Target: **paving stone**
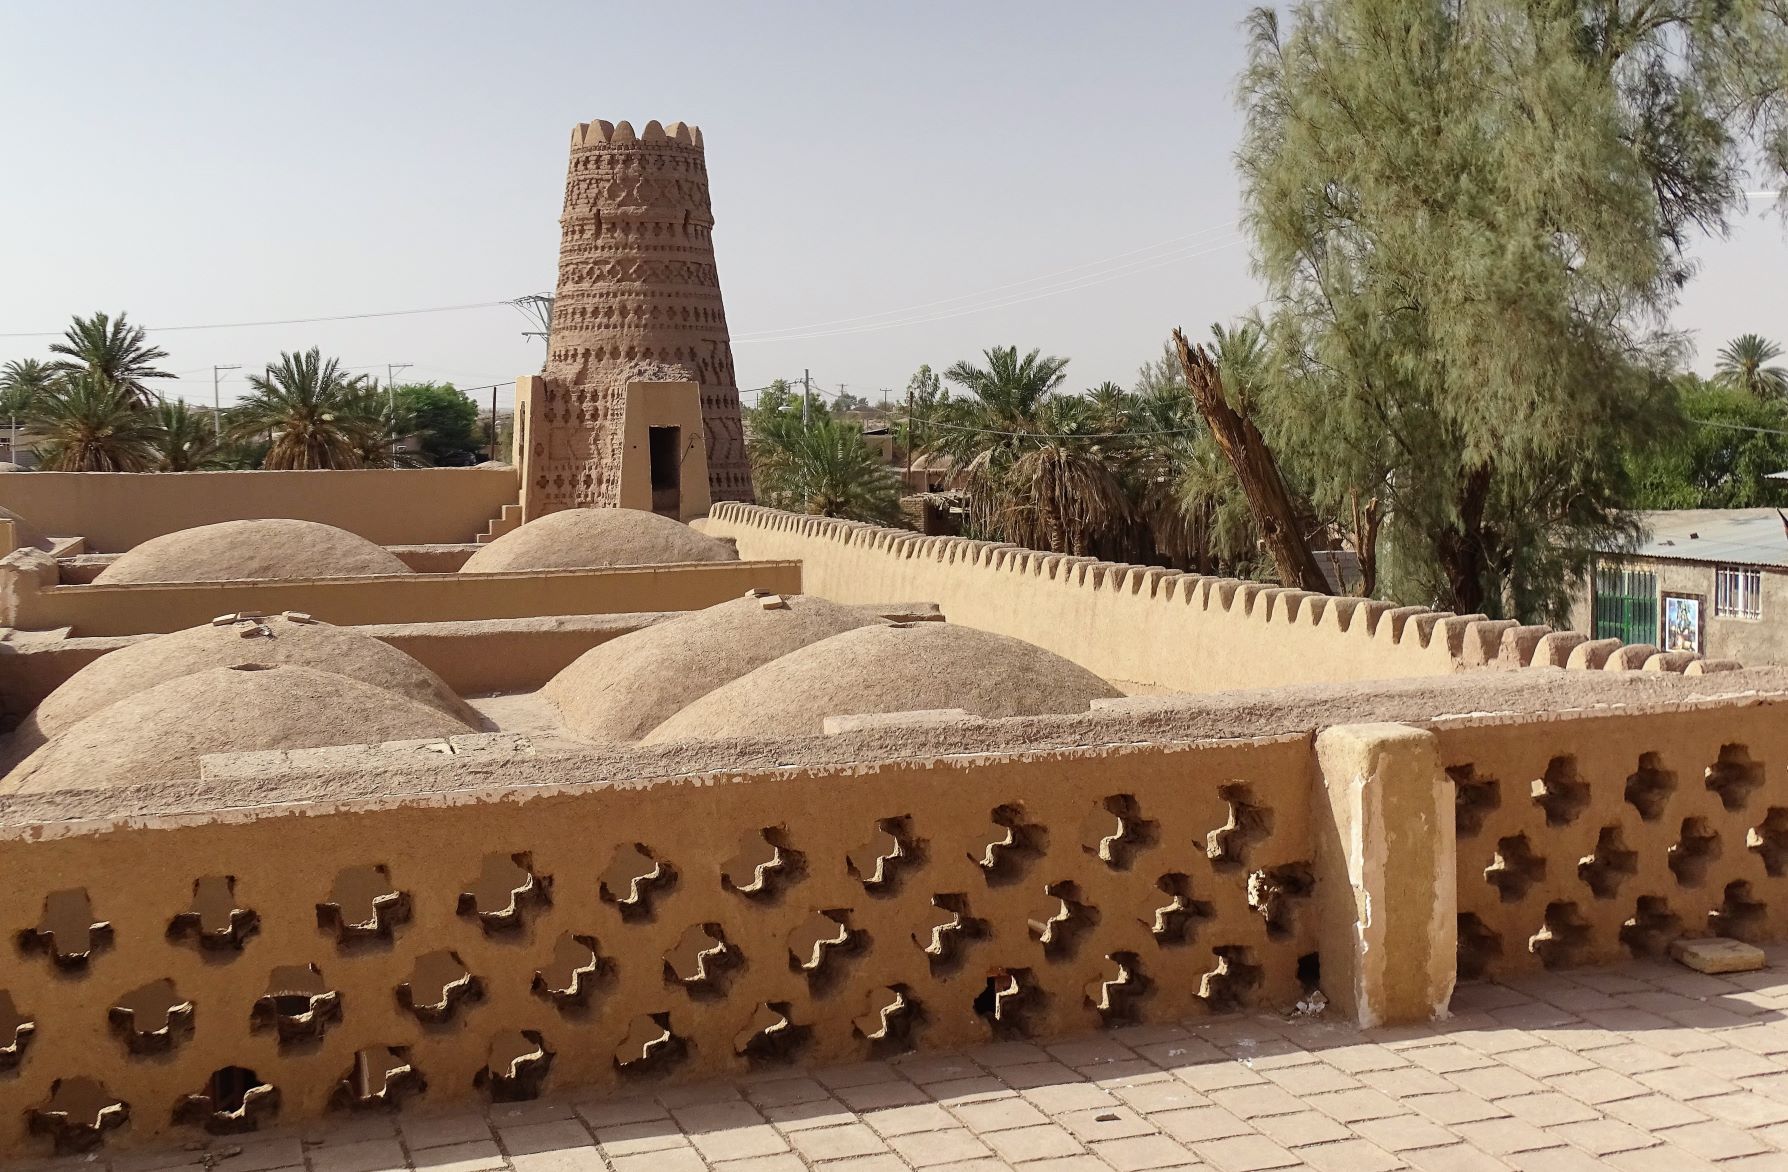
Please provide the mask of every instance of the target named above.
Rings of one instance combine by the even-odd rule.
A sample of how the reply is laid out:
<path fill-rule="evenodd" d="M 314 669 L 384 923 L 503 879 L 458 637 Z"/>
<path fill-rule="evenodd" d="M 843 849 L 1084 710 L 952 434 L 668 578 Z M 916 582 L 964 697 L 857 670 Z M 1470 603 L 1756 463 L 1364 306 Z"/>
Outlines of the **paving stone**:
<path fill-rule="evenodd" d="M 1496 1155 L 1504 1155 L 1515 1152 L 1562 1146 L 1564 1140 L 1516 1117 L 1451 1124 L 1452 1130 L 1480 1150 Z"/>
<path fill-rule="evenodd" d="M 1619 1100 L 1599 1105 L 1604 1115 L 1630 1124 L 1643 1130 L 1652 1131 L 1706 1120 L 1708 1116 L 1694 1107 L 1663 1096 L 1653 1094 L 1634 1098 Z"/>
<path fill-rule="evenodd" d="M 617 1099 L 580 1102 L 575 1106 L 575 1112 L 593 1130 L 621 1125 L 669 1118 L 668 1110 L 655 1100 L 646 1098 L 615 1098 Z"/>
<path fill-rule="evenodd" d="M 822 1100 L 831 1096 L 828 1089 L 812 1078 L 790 1078 L 745 1087 L 745 1095 L 748 1100 L 760 1107 L 780 1106 Z"/>
<path fill-rule="evenodd" d="M 1110 1092 L 1087 1083 L 1074 1084 L 1060 1084 L 1035 1087 L 1022 1092 L 1022 1097 L 1043 1112 L 1052 1115 L 1098 1107 L 1109 1107 L 1118 1105 L 1118 1100 Z"/>
<path fill-rule="evenodd" d="M 1503 1117 L 1510 1114 L 1502 1108 L 1477 1096 L 1461 1091 L 1454 1091 L 1449 1093 L 1414 1096 L 1405 1101 L 1407 1106 L 1439 1123 L 1451 1125 Z"/>
<path fill-rule="evenodd" d="M 807 1172 L 807 1166 L 795 1153 L 788 1152 L 775 1155 L 716 1163 L 711 1165 L 713 1172 Z"/>
<path fill-rule="evenodd" d="M 405 1144 L 412 1152 L 427 1148 L 445 1146 L 491 1138 L 493 1125 L 482 1110 L 448 1115 L 432 1115 L 402 1116 L 398 1121 L 398 1127 Z"/>
<path fill-rule="evenodd" d="M 1350 1074 L 1357 1074 L 1367 1071 L 1401 1068 L 1410 1065 L 1407 1059 L 1386 1047 L 1371 1043 L 1361 1043 L 1324 1049 L 1321 1056 L 1327 1064 Z"/>
<path fill-rule="evenodd" d="M 1570 1123 L 1550 1127 L 1550 1132 L 1576 1147 L 1598 1156 L 1605 1156 L 1620 1152 L 1650 1147 L 1662 1142 L 1651 1134 L 1617 1120 L 1598 1118 L 1577 1123 Z"/>
<path fill-rule="evenodd" d="M 313 1172 L 384 1172 L 388 1169 L 404 1169 L 409 1165 L 396 1138 L 376 1138 L 338 1145 L 330 1145 L 312 1150 L 308 1153 Z"/>
<path fill-rule="evenodd" d="M 980 1137 L 999 1157 L 1013 1163 L 1077 1155 L 1082 1152 L 1083 1146 L 1067 1128 L 1051 1123 L 1042 1125 L 985 1133 Z"/>
<path fill-rule="evenodd" d="M 1289 1114 L 1264 1117 L 1250 1121 L 1256 1131 L 1287 1147 L 1297 1147 L 1317 1143 L 1337 1141 L 1349 1138 L 1354 1134 L 1340 1123 L 1320 1112 L 1307 1110 Z"/>
<path fill-rule="evenodd" d="M 827 1100 L 764 1108 L 766 1120 L 785 1134 L 795 1131 L 839 1125 L 855 1121 L 858 1117 L 852 1110 L 836 1100 Z"/>
<path fill-rule="evenodd" d="M 615 1157 L 611 1158 L 612 1172 L 707 1172 L 708 1165 L 692 1147 L 682 1147 L 648 1153 Z"/>
<path fill-rule="evenodd" d="M 1351 1138 L 1335 1142 L 1297 1149 L 1296 1153 L 1305 1164 L 1322 1172 L 1384 1172 L 1405 1167 L 1403 1159 L 1363 1139 Z"/>
<path fill-rule="evenodd" d="M 1402 1153 L 1409 1164 L 1426 1172 L 1506 1172 L 1510 1165 L 1501 1159 L 1478 1150 L 1464 1143 L 1447 1147 L 1425 1148 Z"/>
<path fill-rule="evenodd" d="M 1512 1051 L 1499 1056 L 1504 1065 L 1533 1077 L 1542 1079 L 1552 1075 L 1578 1072 L 1597 1068 L 1597 1063 L 1581 1054 L 1550 1044 L 1543 1044 L 1534 1048 Z"/>
<path fill-rule="evenodd" d="M 1213 1091 L 1248 1086 L 1266 1086 L 1266 1080 L 1241 1063 L 1233 1061 L 1227 1061 L 1176 1068 L 1173 1072 L 1175 1077 L 1207 1095 Z"/>
<path fill-rule="evenodd" d="M 1707 1159 L 1717 1161 L 1767 1150 L 1766 1146 L 1752 1135 L 1724 1123 L 1712 1120 L 1689 1124 L 1655 1133 L 1668 1143 Z"/>
<path fill-rule="evenodd" d="M 512 1156 L 585 1147 L 594 1147 L 595 1141 L 589 1132 L 577 1120 L 559 1120 L 506 1128 L 499 1131 L 498 1137 L 503 1149 Z M 413 1143 L 409 1143 L 413 1151 L 417 1146 Z"/>
<path fill-rule="evenodd" d="M 915 1168 L 926 1168 L 969 1161 L 990 1156 L 992 1150 L 964 1127 L 949 1130 L 922 1132 L 894 1137 L 888 1140 L 889 1146 Z"/>
<path fill-rule="evenodd" d="M 886 1152 L 889 1148 L 870 1128 L 861 1123 L 850 1123 L 842 1126 L 795 1132 L 789 1135 L 789 1140 L 806 1159 L 813 1162 Z"/>
<path fill-rule="evenodd" d="M 506 1168 L 506 1161 L 495 1142 L 489 1139 L 462 1144 L 429 1149 L 411 1154 L 411 1166 L 419 1172 L 495 1172 Z"/>
<path fill-rule="evenodd" d="M 1422 1116 L 1408 1114 L 1385 1118 L 1376 1118 L 1353 1123 L 1351 1128 L 1355 1133 L 1385 1149 L 1394 1152 L 1406 1152 L 1414 1149 L 1447 1146 L 1457 1142 L 1458 1138 L 1453 1132 Z"/>
<path fill-rule="evenodd" d="M 1626 1099 L 1641 1097 L 1649 1093 L 1649 1088 L 1629 1077 L 1604 1069 L 1586 1071 L 1555 1076 L 1544 1080 L 1553 1089 L 1584 1102 L 1597 1105 Z"/>
<path fill-rule="evenodd" d="M 1085 1075 L 1050 1060 L 1042 1062 L 1001 1068 L 995 1072 L 1000 1081 L 1010 1088 L 1021 1091 L 1045 1086 L 1066 1085 L 1087 1082 Z"/>
<path fill-rule="evenodd" d="M 689 1133 L 690 1141 L 708 1162 L 717 1162 L 776 1154 L 789 1150 L 789 1141 L 770 1124 L 762 1123 L 718 1130 Z"/>
<path fill-rule="evenodd" d="M 924 1088 L 935 1100 L 948 1106 L 961 1103 L 1011 1096 L 1018 1093 L 997 1078 L 987 1073 L 972 1077 L 927 1084 Z"/>
<path fill-rule="evenodd" d="M 1132 1137 L 1156 1132 L 1158 1127 L 1126 1106 L 1112 1106 L 1066 1112 L 1059 1115 L 1057 1120 L 1084 1142 Z"/>
<path fill-rule="evenodd" d="M 1362 1084 L 1355 1078 L 1327 1062 L 1317 1062 L 1311 1064 L 1267 1070 L 1264 1076 L 1289 1094 L 1301 1096 L 1359 1088 Z"/>
<path fill-rule="evenodd" d="M 625 1156 L 677 1147 L 687 1146 L 689 1142 L 675 1122 L 667 1118 L 595 1129 L 595 1137 L 605 1153 L 611 1156 Z"/>
<path fill-rule="evenodd" d="M 1141 1172 L 1145 1170 L 1178 1168 L 1196 1166 L 1199 1159 L 1194 1153 L 1167 1136 L 1157 1134 L 1100 1142 L 1092 1145 L 1095 1154 L 1116 1172 Z"/>
<path fill-rule="evenodd" d="M 596 1149 L 574 1149 L 564 1151 L 511 1155 L 509 1163 L 514 1172 L 607 1172 L 609 1164 Z M 765 1169 L 760 1172 L 790 1172 L 790 1170 L 777 1170 Z M 793 1172 L 805 1172 L 797 1167 Z M 737 1172 L 751 1172 L 751 1170 L 737 1170 Z"/>
<path fill-rule="evenodd" d="M 1497 1100 L 1495 1104 L 1517 1118 L 1534 1125 L 1546 1127 L 1564 1123 L 1581 1122 L 1601 1117 L 1596 1110 L 1565 1095 L 1551 1090 L 1534 1094 L 1522 1095 Z"/>
<path fill-rule="evenodd" d="M 1168 1078 L 1163 1081 L 1111 1088 L 1111 1093 L 1138 1112 L 1146 1115 L 1156 1111 L 1175 1110 L 1191 1106 L 1207 1105 L 1209 1100 L 1179 1080 Z"/>
<path fill-rule="evenodd" d="M 1048 1117 L 1026 1098 L 1012 1098 L 957 1104 L 951 1108 L 951 1114 L 964 1125 L 976 1133 L 983 1134 L 1014 1128 L 1030 1126 L 1048 1122 Z"/>
<path fill-rule="evenodd" d="M 1305 1109 L 1305 1104 L 1297 1097 L 1276 1086 L 1264 1084 L 1214 1090 L 1206 1096 L 1214 1103 L 1245 1119 L 1251 1119 L 1268 1115 L 1293 1113 Z"/>
<path fill-rule="evenodd" d="M 957 1127 L 957 1119 L 942 1107 L 934 1103 L 925 1103 L 863 1113 L 862 1120 L 880 1135 L 886 1137 Z"/>
<path fill-rule="evenodd" d="M 1192 1143 L 1207 1140 L 1243 1136 L 1253 1133 L 1250 1124 L 1221 1107 L 1213 1105 L 1156 1113 L 1148 1117 L 1151 1123 L 1165 1133 L 1183 1142 Z"/>
<path fill-rule="evenodd" d="M 1363 1084 L 1394 1098 L 1405 1098 L 1416 1095 L 1445 1093 L 1457 1090 L 1456 1086 L 1440 1075 L 1426 1069 L 1414 1067 L 1363 1072 L 1357 1076 Z"/>
<path fill-rule="evenodd" d="M 1200 1159 L 1225 1172 L 1263 1172 L 1270 1169 L 1295 1167 L 1302 1162 L 1299 1157 L 1267 1139 L 1256 1134 L 1226 1139 L 1219 1139 L 1193 1144 L 1193 1149 Z"/>

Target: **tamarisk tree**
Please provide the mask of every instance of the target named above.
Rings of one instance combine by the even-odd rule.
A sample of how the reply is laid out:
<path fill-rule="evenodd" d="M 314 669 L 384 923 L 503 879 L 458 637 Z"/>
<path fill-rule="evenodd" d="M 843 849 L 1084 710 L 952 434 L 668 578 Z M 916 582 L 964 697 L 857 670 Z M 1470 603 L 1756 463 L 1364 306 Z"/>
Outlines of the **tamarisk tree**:
<path fill-rule="evenodd" d="M 1371 574 L 1382 517 L 1390 592 L 1404 600 L 1529 619 L 1556 618 L 1591 549 L 1633 534 L 1621 453 L 1644 443 L 1672 414 L 1664 374 L 1680 342 L 1667 328 L 1667 312 L 1692 269 L 1684 250 L 1699 232 L 1721 232 L 1742 201 L 1747 157 L 1779 186 L 1788 162 L 1788 5 L 1781 0 L 1309 0 L 1283 20 L 1269 8 L 1252 13 L 1241 93 L 1246 124 L 1239 164 L 1258 271 L 1267 284 L 1265 377 L 1253 412 L 1275 455 L 1292 462 L 1323 515 L 1356 518 L 1355 543 Z"/>

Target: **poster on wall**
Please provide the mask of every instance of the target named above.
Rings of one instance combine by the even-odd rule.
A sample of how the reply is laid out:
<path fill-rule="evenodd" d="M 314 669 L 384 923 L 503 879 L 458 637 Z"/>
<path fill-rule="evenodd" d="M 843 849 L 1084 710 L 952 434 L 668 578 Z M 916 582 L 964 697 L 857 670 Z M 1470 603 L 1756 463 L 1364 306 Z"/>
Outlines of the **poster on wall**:
<path fill-rule="evenodd" d="M 1667 651 L 1686 651 L 1701 654 L 1701 596 L 1664 594 L 1663 649 Z"/>

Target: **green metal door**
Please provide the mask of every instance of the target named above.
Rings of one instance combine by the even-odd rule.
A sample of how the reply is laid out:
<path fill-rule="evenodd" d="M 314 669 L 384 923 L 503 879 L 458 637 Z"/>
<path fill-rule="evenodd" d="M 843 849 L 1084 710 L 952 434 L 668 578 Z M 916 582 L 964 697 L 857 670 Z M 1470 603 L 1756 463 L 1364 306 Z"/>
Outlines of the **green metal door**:
<path fill-rule="evenodd" d="M 1659 636 L 1657 579 L 1655 573 L 1597 564 L 1594 574 L 1593 615 L 1593 637 L 1598 638 L 1618 638 L 1627 643 L 1657 644 Z"/>

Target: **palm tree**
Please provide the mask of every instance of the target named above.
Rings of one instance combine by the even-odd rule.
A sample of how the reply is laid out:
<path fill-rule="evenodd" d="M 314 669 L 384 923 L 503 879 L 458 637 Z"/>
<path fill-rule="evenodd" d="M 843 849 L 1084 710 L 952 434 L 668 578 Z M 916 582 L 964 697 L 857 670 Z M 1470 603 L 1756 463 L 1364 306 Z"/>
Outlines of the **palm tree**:
<path fill-rule="evenodd" d="M 41 439 L 42 466 L 45 470 L 84 472 L 145 472 L 157 467 L 160 428 L 153 413 L 141 409 L 132 390 L 89 373 L 78 373 L 58 381 L 38 399 L 27 418 L 30 427 Z"/>
<path fill-rule="evenodd" d="M 8 420 L 26 414 L 32 404 L 51 387 L 58 377 L 45 363 L 35 359 L 10 360 L 0 370 L 0 416 Z"/>
<path fill-rule="evenodd" d="M 944 376 L 970 393 L 938 404 L 922 422 L 929 439 L 926 450 L 951 456 L 958 485 L 968 492 L 968 529 L 978 536 L 1074 554 L 1115 553 L 1127 546 L 1130 512 L 1118 471 L 1123 461 L 1121 436 L 1114 438 L 1109 415 L 1123 398 L 1114 388 L 1102 389 L 1096 399 L 1059 394 L 1068 359 L 1042 356 L 1037 349 L 1020 358 L 1015 346 L 985 350 L 986 367 L 958 361 Z"/>
<path fill-rule="evenodd" d="M 158 401 L 155 414 L 160 433 L 158 440 L 159 455 L 158 469 L 167 472 L 190 472 L 219 466 L 219 446 L 218 437 L 211 413 L 202 410 L 194 412 L 185 401 L 164 399 Z"/>
<path fill-rule="evenodd" d="M 887 523 L 899 519 L 900 482 L 864 440 L 860 424 L 835 418 L 818 404 L 804 427 L 798 405 L 772 418 L 763 418 L 753 437 L 753 472 L 757 490 L 766 503 L 792 511 L 864 521 Z"/>
<path fill-rule="evenodd" d="M 1716 380 L 1734 389 L 1745 391 L 1760 399 L 1775 398 L 1788 398 L 1788 369 L 1768 364 L 1784 354 L 1782 348 L 1759 334 L 1747 333 L 1736 337 L 1718 352 L 1716 367 Z"/>
<path fill-rule="evenodd" d="M 303 353 L 282 352 L 279 361 L 268 365 L 263 374 L 250 376 L 251 393 L 232 411 L 227 433 L 231 440 L 248 442 L 268 433 L 273 439 L 262 466 L 266 469 L 337 469 L 365 467 L 364 453 L 384 442 L 377 414 L 369 414 L 364 377 L 346 375 L 336 358 L 323 360 L 316 346 Z"/>
<path fill-rule="evenodd" d="M 50 351 L 65 356 L 48 364 L 51 371 L 65 374 L 85 373 L 97 376 L 126 389 L 140 406 L 150 407 L 155 398 L 141 380 L 173 377 L 170 373 L 155 368 L 154 363 L 167 357 L 166 352 L 147 343 L 145 328 L 130 325 L 122 312 L 114 322 L 106 313 L 96 313 L 88 318 L 75 317 L 62 340 L 51 344 Z"/>

